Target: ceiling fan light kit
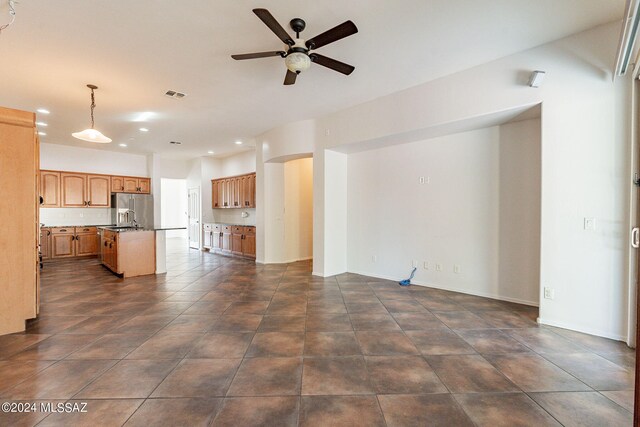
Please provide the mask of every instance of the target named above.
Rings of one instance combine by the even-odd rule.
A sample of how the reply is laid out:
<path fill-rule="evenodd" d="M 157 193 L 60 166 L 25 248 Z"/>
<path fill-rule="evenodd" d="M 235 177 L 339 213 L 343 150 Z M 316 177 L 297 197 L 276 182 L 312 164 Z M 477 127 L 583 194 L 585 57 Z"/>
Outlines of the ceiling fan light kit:
<path fill-rule="evenodd" d="M 94 110 L 96 105 L 95 102 L 95 96 L 94 91 L 98 89 L 98 87 L 89 83 L 87 86 L 91 91 L 91 103 L 90 107 L 91 113 L 91 128 L 86 129 L 80 132 L 72 133 L 72 136 L 78 139 L 90 142 L 99 143 L 109 143 L 113 141 L 104 135 L 99 131 L 94 128 Z"/>
<path fill-rule="evenodd" d="M 352 21 L 347 21 L 325 32 L 306 41 L 300 38 L 300 34 L 306 27 L 305 21 L 300 18 L 295 18 L 290 21 L 290 26 L 297 36 L 294 40 L 266 9 L 253 9 L 254 13 L 263 21 L 280 40 L 286 44 L 287 51 L 277 51 L 232 55 L 233 59 L 238 60 L 253 59 L 277 56 L 284 58 L 287 71 L 284 82 L 285 85 L 291 85 L 295 83 L 297 75 L 310 68 L 312 62 L 339 72 L 348 75 L 354 71 L 355 67 L 325 56 L 311 52 L 311 51 L 341 39 L 357 33 L 358 29 Z"/>

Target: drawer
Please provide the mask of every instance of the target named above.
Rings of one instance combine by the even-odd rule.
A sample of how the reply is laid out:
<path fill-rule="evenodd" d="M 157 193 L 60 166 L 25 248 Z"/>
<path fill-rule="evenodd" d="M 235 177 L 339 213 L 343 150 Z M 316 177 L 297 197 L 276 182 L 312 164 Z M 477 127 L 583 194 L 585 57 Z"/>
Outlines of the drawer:
<path fill-rule="evenodd" d="M 253 235 L 255 235 L 256 231 L 256 228 L 252 226 L 246 226 L 248 227 L 244 227 L 244 234 Z"/>
<path fill-rule="evenodd" d="M 54 234 L 74 234 L 75 232 L 75 227 L 71 226 L 72 227 L 55 227 L 51 228 L 51 233 Z"/>
<path fill-rule="evenodd" d="M 90 233 L 94 234 L 97 233 L 97 227 L 77 227 L 75 228 L 76 234 L 83 233 Z"/>
<path fill-rule="evenodd" d="M 213 231 L 220 232 L 222 232 L 223 228 L 224 227 L 220 224 L 212 224 L 213 228 Z"/>
<path fill-rule="evenodd" d="M 244 232 L 244 227 L 238 226 L 232 226 L 232 233 L 235 234 L 243 234 Z"/>
<path fill-rule="evenodd" d="M 210 224 L 207 223 L 203 224 L 203 227 L 204 231 L 212 231 L 213 229 L 213 224 Z"/>
<path fill-rule="evenodd" d="M 222 227 L 222 231 L 225 233 L 231 233 L 232 231 L 232 226 L 228 225 L 223 225 Z"/>

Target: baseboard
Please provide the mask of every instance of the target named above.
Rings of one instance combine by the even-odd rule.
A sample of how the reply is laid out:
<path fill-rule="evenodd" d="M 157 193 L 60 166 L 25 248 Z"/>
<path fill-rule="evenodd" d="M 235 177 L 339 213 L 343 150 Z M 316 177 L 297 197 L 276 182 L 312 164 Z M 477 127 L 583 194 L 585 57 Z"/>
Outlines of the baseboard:
<path fill-rule="evenodd" d="M 615 334 L 608 332 L 590 328 L 585 328 L 578 325 L 570 324 L 556 321 L 548 319 L 538 318 L 537 320 L 539 324 L 556 327 L 569 330 L 597 336 L 611 339 L 619 341 L 626 342 L 626 336 Z"/>
<path fill-rule="evenodd" d="M 531 306 L 538 307 L 539 303 L 532 301 L 498 295 L 482 292 L 470 292 L 469 290 L 448 286 L 429 284 L 412 279 L 411 284 L 426 287 L 449 291 L 461 293 L 469 295 L 477 296 L 520 304 Z M 349 271 L 352 273 L 388 280 L 397 281 L 402 280 L 401 278 L 384 276 L 375 274 L 369 272 Z"/>

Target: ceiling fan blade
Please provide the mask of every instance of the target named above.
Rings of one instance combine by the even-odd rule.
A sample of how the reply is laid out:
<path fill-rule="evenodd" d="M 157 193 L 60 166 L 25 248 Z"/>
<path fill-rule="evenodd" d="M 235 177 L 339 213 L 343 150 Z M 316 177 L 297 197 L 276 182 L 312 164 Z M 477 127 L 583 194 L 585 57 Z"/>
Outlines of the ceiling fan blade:
<path fill-rule="evenodd" d="M 240 60 L 253 59 L 269 57 L 278 56 L 284 57 L 285 53 L 284 51 L 273 51 L 271 52 L 262 52 L 245 54 L 241 54 L 231 55 L 232 58 L 236 60 Z"/>
<path fill-rule="evenodd" d="M 349 20 L 329 30 L 306 41 L 306 46 L 310 49 L 317 49 L 328 44 L 357 33 L 358 29 L 353 22 Z"/>
<path fill-rule="evenodd" d="M 287 70 L 287 71 L 283 85 L 294 85 L 297 77 L 297 73 Z"/>
<path fill-rule="evenodd" d="M 253 9 L 253 11 L 269 28 L 276 36 L 286 44 L 292 46 L 294 42 L 290 35 L 287 32 L 277 21 L 271 14 L 267 9 L 256 8 L 258 9 Z"/>
<path fill-rule="evenodd" d="M 312 61 L 318 64 L 331 69 L 337 71 L 346 75 L 350 75 L 355 69 L 355 67 L 328 57 L 318 54 L 314 53 L 309 55 Z"/>

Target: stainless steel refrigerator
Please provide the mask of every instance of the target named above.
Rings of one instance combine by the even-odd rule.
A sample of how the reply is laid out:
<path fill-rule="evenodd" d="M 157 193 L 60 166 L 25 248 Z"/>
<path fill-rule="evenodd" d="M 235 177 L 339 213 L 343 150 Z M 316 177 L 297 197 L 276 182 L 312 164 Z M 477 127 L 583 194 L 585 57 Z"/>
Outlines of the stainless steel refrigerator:
<path fill-rule="evenodd" d="M 154 228 L 154 204 L 152 195 L 120 193 L 111 194 L 111 214 L 112 224 L 119 226 L 137 226 L 150 229 Z"/>

